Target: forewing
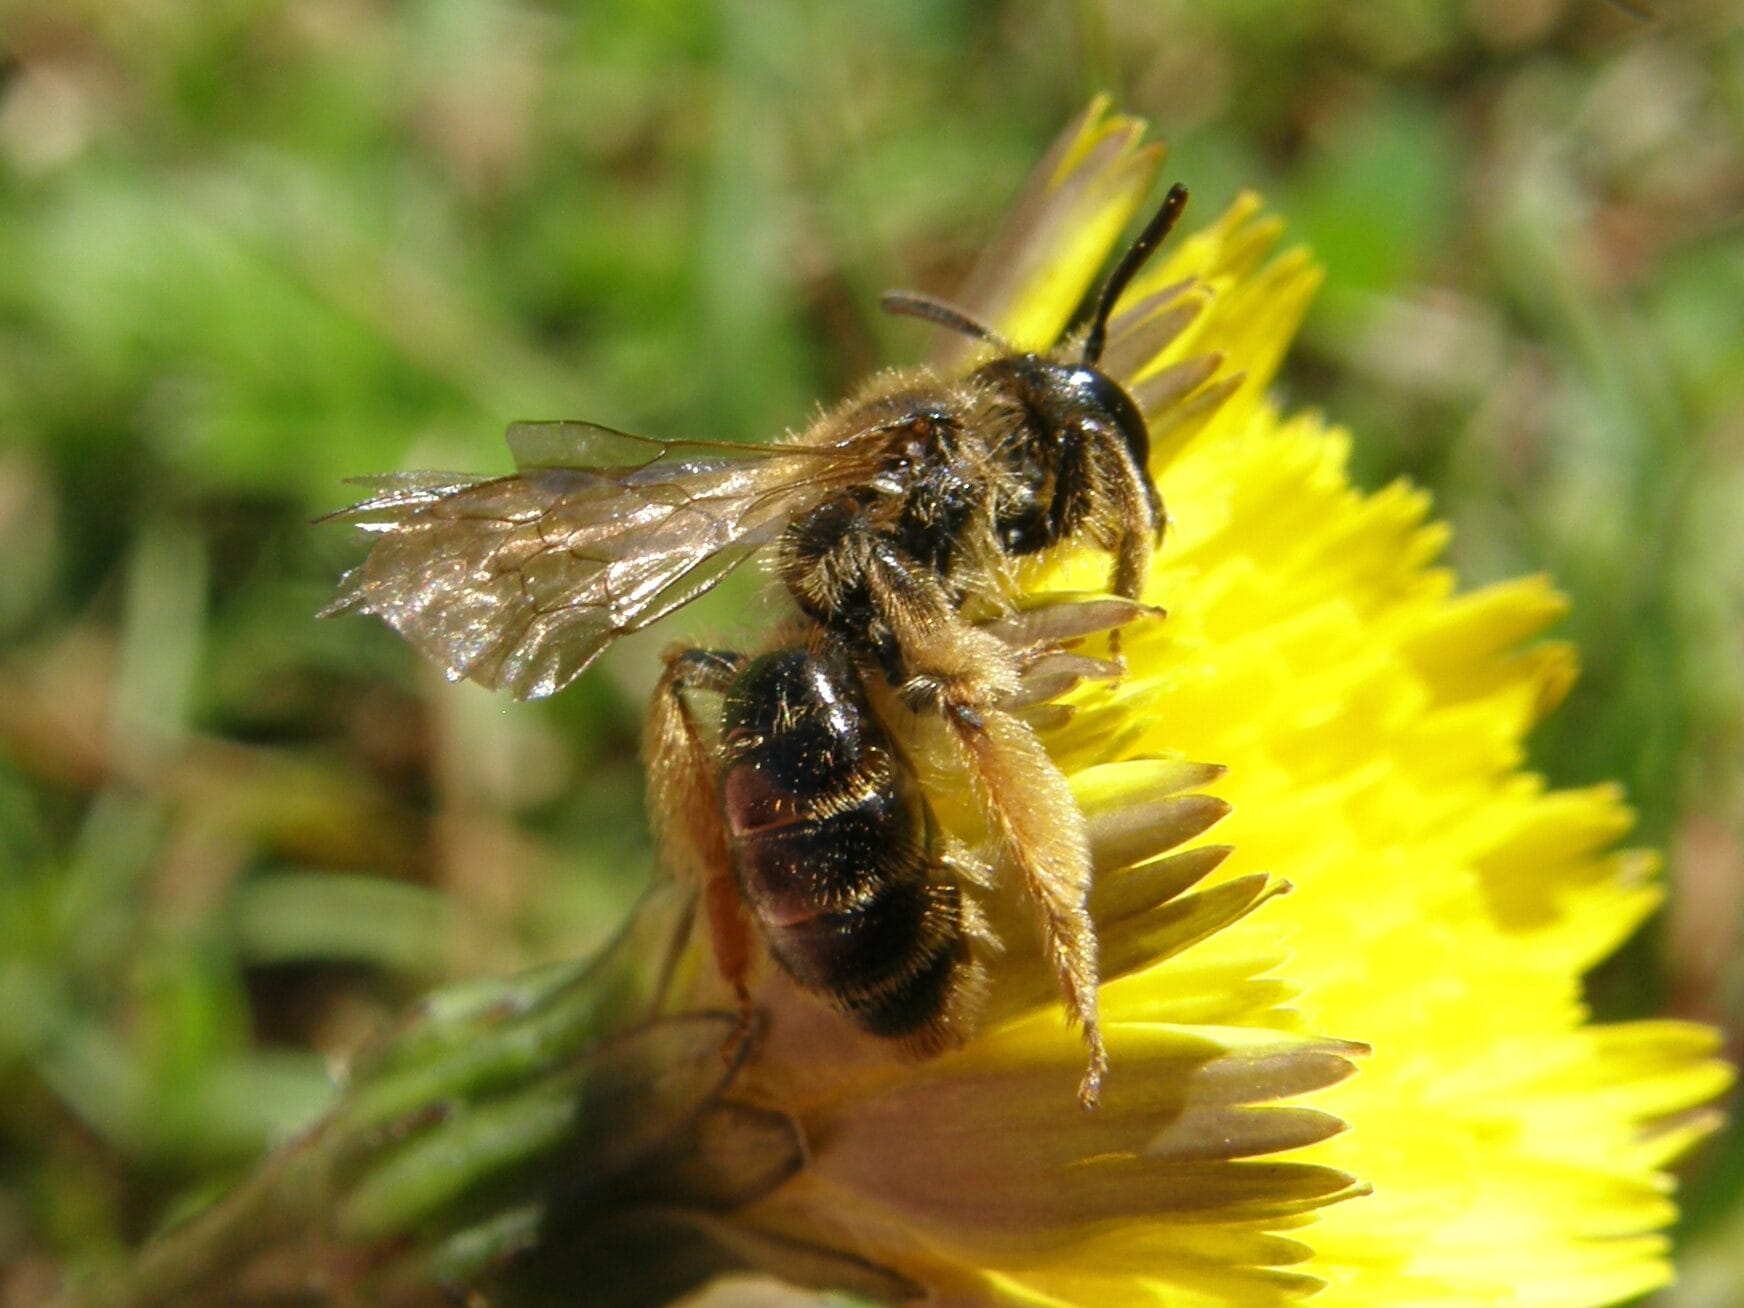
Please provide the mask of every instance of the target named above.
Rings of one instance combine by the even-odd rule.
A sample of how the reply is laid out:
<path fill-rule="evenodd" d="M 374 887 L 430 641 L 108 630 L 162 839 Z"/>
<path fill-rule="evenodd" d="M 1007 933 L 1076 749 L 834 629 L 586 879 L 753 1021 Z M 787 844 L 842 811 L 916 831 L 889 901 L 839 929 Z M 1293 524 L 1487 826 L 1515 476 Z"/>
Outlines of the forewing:
<path fill-rule="evenodd" d="M 323 615 L 354 611 L 378 614 L 456 680 L 464 678 L 529 699 L 550 695 L 572 681 L 618 636 L 645 627 L 708 590 L 799 514 L 854 477 L 853 462 L 836 451 L 805 446 L 761 447 L 753 457 L 683 457 L 700 450 L 608 432 L 642 460 L 590 467 L 529 466 L 522 475 L 489 480 L 421 473 L 378 481 L 382 493 L 338 515 L 378 537 L 364 562 L 344 577 L 342 593 Z"/>

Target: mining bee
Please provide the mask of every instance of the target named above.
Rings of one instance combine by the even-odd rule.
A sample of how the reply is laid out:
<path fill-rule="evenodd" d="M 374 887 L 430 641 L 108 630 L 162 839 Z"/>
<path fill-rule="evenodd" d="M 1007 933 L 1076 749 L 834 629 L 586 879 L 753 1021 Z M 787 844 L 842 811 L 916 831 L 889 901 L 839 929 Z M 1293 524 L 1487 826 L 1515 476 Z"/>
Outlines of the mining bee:
<path fill-rule="evenodd" d="M 1098 950 L 1087 906 L 1092 866 L 1084 821 L 1061 774 L 1020 712 L 1060 682 L 1060 644 L 1132 619 L 1165 518 L 1150 472 L 1147 423 L 1128 391 L 1099 366 L 1116 300 L 1174 224 L 1187 198 L 1177 185 L 1102 285 L 1079 343 L 1048 354 L 1015 349 L 963 311 L 918 294 L 888 294 L 883 307 L 974 337 L 989 356 L 958 380 L 921 370 L 887 372 L 789 440 L 759 445 L 651 440 L 580 422 L 516 423 L 507 433 L 520 473 L 491 478 L 415 473 L 376 480 L 376 495 L 337 516 L 375 533 L 375 545 L 325 613 L 377 613 L 448 673 L 533 699 L 566 687 L 616 637 L 644 628 L 704 593 L 751 556 L 766 553 L 798 612 L 768 650 L 754 656 L 696 648 L 668 652 L 645 732 L 651 805 L 666 860 L 700 886 L 718 968 L 749 1014 L 750 916 L 771 956 L 798 986 L 825 999 L 869 1033 L 925 1055 L 961 1039 L 974 1019 L 979 919 L 965 886 L 985 873 L 940 833 L 889 722 L 904 712 L 943 722 L 1001 854 L 1039 910 L 1046 952 L 1089 1051 L 1080 1100 L 1093 1105 L 1107 1062 L 1097 1018 Z M 1111 554 L 1110 599 L 1016 614 L 1016 564 L 1064 542 L 1084 542 Z M 699 719 L 695 697 L 720 697 L 718 730 Z"/>

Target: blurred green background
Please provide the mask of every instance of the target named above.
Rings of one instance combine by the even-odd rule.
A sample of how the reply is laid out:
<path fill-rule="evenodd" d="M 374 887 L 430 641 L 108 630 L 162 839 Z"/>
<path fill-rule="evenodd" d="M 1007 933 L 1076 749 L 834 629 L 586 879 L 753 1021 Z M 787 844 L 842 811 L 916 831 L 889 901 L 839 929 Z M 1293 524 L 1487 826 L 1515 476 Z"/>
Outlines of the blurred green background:
<path fill-rule="evenodd" d="M 1406 473 L 1436 489 L 1470 582 L 1548 567 L 1572 594 L 1586 678 L 1537 740 L 1537 763 L 1559 784 L 1620 778 L 1641 808 L 1641 836 L 1669 851 L 1673 905 L 1592 983 L 1602 1015 L 1675 1011 L 1744 1030 L 1744 93 L 1744 6 L 1736 0 L 1658 0 L 1655 16 L 1596 0 L 1108 0 L 1073 4 L 915 0 L 849 8 L 776 0 L 598 0 L 584 6 L 463 0 L 58 0 L 0 7 L 0 1305 L 39 1303 L 65 1272 L 113 1259 L 322 1107 L 332 1066 L 434 980 L 580 953 L 607 933 L 650 871 L 634 743 L 653 652 L 674 630 L 629 643 L 557 702 L 525 707 L 441 682 L 377 622 L 311 620 L 359 546 L 309 519 L 349 500 L 343 476 L 406 467 L 507 468 L 499 431 L 511 418 L 576 416 L 662 435 L 770 436 L 874 367 L 919 353 L 925 333 L 874 313 L 882 287 L 950 288 L 1050 137 L 1100 88 L 1151 120 L 1204 221 L 1244 186 L 1261 189 L 1330 275 L 1280 387 L 1356 429 L 1365 485 Z M 1676 1308 L 1744 1301 L 1744 1141 L 1735 1128 L 1691 1162 Z M 743 591 L 685 618 L 722 624 Z"/>

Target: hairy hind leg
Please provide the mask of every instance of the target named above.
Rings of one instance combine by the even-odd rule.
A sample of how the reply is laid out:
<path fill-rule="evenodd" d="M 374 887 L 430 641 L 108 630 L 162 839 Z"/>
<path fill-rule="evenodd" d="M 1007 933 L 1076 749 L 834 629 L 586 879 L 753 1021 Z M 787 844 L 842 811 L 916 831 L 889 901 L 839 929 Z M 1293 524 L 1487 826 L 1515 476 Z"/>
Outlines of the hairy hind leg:
<path fill-rule="evenodd" d="M 665 654 L 665 670 L 655 690 L 642 740 L 647 770 L 648 808 L 663 861 L 675 874 L 699 886 L 717 970 L 734 995 L 740 1019 L 726 1048 L 730 1057 L 750 1032 L 754 1013 L 748 985 L 751 945 L 715 782 L 713 757 L 686 699 L 687 691 L 725 692 L 745 661 L 740 653 L 676 647 Z"/>
<path fill-rule="evenodd" d="M 1045 952 L 1059 981 L 1068 1015 L 1081 1025 L 1089 1060 L 1079 1091 L 1080 1103 L 1094 1108 L 1108 1063 L 1099 1025 L 1097 989 L 1099 983 L 1098 944 L 1088 907 L 1093 867 L 1085 822 L 1066 781 L 1028 724 L 1000 709 L 945 706 L 944 714 L 971 765 L 980 804 L 1041 915 Z"/>
<path fill-rule="evenodd" d="M 909 678 L 899 689 L 910 701 L 939 710 L 962 748 L 978 800 L 1005 853 L 1040 911 L 1046 953 L 1058 978 L 1069 1017 L 1080 1023 L 1089 1054 L 1078 1098 L 1086 1107 L 1095 1106 L 1108 1062 L 1099 1027 L 1097 942 L 1087 905 L 1093 866 L 1085 823 L 1065 779 L 1029 726 L 998 705 L 1021 689 L 1021 659 L 1007 643 L 967 622 L 955 611 L 933 579 L 905 563 L 893 547 L 871 549 L 867 570 L 868 592 L 899 647 Z"/>

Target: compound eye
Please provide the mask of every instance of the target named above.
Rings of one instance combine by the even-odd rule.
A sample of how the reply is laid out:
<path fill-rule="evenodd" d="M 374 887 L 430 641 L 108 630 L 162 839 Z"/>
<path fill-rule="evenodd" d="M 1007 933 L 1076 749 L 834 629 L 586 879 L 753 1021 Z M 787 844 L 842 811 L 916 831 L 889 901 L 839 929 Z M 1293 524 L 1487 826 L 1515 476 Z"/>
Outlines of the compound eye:
<path fill-rule="evenodd" d="M 1148 426 L 1133 400 L 1123 387 L 1098 369 L 1084 364 L 1072 369 L 1071 383 L 1087 406 L 1100 410 L 1115 425 L 1140 471 L 1148 469 L 1150 451 Z"/>

